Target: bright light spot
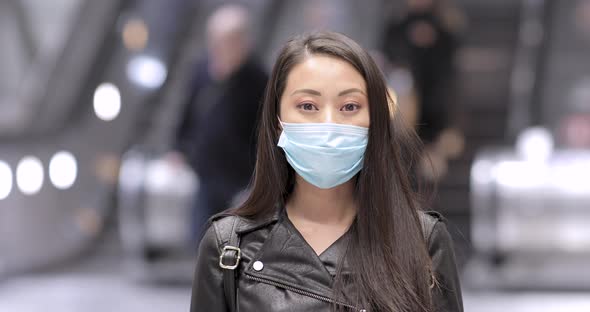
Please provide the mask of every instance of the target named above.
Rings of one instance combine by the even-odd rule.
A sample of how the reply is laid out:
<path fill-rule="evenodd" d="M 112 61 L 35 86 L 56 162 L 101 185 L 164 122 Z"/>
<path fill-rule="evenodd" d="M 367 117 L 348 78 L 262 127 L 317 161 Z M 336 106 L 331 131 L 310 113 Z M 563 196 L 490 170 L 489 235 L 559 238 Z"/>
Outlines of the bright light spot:
<path fill-rule="evenodd" d="M 121 98 L 119 90 L 116 86 L 111 83 L 103 83 L 99 85 L 94 94 L 94 110 L 97 117 L 105 121 L 110 121 L 114 119 L 119 115 L 121 107 Z"/>
<path fill-rule="evenodd" d="M 543 162 L 547 161 L 553 152 L 554 142 L 550 131 L 545 128 L 539 127 L 535 127 L 524 130 L 517 139 L 516 148 L 519 154 L 526 160 L 534 162 Z"/>
<path fill-rule="evenodd" d="M 156 58 L 148 56 L 139 56 L 134 58 L 128 63 L 127 72 L 129 79 L 140 86 L 152 89 L 159 88 L 164 82 L 167 76 L 167 70 L 165 64 L 160 60 Z"/>
<path fill-rule="evenodd" d="M 545 184 L 547 177 L 547 166 L 540 163 L 532 163 L 521 161 L 502 161 L 496 165 L 493 171 L 493 175 L 496 179 L 497 183 L 506 187 L 519 189 L 526 188 L 532 188 L 539 187 Z"/>
<path fill-rule="evenodd" d="M 10 193 L 12 189 L 13 184 L 12 179 L 12 171 L 10 167 L 6 162 L 0 161 L 0 200 L 7 198 Z"/>
<path fill-rule="evenodd" d="M 71 153 L 64 151 L 60 151 L 53 156 L 50 161 L 49 168 L 49 176 L 51 181 L 57 189 L 67 189 L 71 187 L 74 183 L 76 179 L 77 175 L 77 163 L 75 157 Z"/>
<path fill-rule="evenodd" d="M 17 167 L 16 173 L 16 177 L 17 185 L 22 192 L 27 195 L 32 195 L 39 192 L 43 184 L 44 178 L 44 174 L 43 167 L 41 161 L 37 158 L 31 156 L 27 156 L 22 159 L 19 163 Z"/>

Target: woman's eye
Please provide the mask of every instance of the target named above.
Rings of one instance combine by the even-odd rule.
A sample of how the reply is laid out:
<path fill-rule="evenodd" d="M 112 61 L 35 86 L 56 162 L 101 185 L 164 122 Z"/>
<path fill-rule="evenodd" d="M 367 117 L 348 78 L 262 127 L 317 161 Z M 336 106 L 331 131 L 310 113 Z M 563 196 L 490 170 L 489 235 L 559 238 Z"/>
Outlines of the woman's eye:
<path fill-rule="evenodd" d="M 317 110 L 317 109 L 314 104 L 308 103 L 303 103 L 296 106 L 299 108 L 306 111 Z"/>
<path fill-rule="evenodd" d="M 341 109 L 341 111 L 354 111 L 358 109 L 359 107 L 359 105 L 358 104 L 348 103 L 350 104 L 345 104 Z"/>

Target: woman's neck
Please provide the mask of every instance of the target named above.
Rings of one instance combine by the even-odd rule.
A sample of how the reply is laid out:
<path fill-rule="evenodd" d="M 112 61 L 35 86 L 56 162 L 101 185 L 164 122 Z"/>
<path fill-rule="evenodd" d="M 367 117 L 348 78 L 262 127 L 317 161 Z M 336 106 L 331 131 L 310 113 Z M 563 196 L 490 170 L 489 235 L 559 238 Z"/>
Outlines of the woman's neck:
<path fill-rule="evenodd" d="M 296 219 L 319 224 L 351 224 L 356 214 L 357 207 L 354 197 L 354 181 L 352 180 L 331 189 L 321 189 L 307 182 L 301 177 L 297 175 L 294 189 L 287 202 L 286 208 L 290 219 Z"/>

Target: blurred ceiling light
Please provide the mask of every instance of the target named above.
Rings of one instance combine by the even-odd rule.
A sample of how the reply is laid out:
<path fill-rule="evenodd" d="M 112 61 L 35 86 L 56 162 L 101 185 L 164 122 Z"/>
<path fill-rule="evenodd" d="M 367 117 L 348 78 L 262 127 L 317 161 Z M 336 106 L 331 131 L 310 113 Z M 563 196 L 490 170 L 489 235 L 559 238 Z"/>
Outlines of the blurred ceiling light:
<path fill-rule="evenodd" d="M 49 166 L 49 176 L 51 181 L 56 188 L 61 189 L 67 189 L 71 187 L 74 183 L 77 177 L 77 163 L 75 157 L 70 153 L 66 151 L 60 151 L 53 156 L 50 161 Z"/>
<path fill-rule="evenodd" d="M 543 162 L 547 161 L 553 152 L 554 143 L 552 134 L 548 129 L 541 127 L 533 127 L 525 130 L 518 136 L 516 144 L 516 150 L 522 157 L 528 161 L 537 162 Z"/>
<path fill-rule="evenodd" d="M 122 35 L 123 42 L 126 48 L 132 51 L 139 51 L 144 50 L 147 44 L 149 37 L 149 31 L 147 26 L 142 19 L 131 19 L 126 22 L 123 28 Z"/>
<path fill-rule="evenodd" d="M 167 69 L 164 63 L 160 60 L 154 57 L 148 56 L 137 56 L 130 60 L 127 66 L 127 74 L 130 80 L 140 86 L 152 89 L 159 88 L 164 82 L 167 76 Z"/>
<path fill-rule="evenodd" d="M 6 162 L 2 161 L 0 161 L 0 200 L 7 198 L 10 193 L 12 189 L 13 184 L 12 179 L 12 171 L 10 167 Z"/>
<path fill-rule="evenodd" d="M 17 185 L 21 192 L 27 195 L 31 195 L 35 194 L 39 192 L 43 184 L 44 178 L 44 174 L 43 167 L 41 162 L 38 158 L 30 156 L 26 156 L 19 162 L 17 168 L 16 173 L 16 177 Z"/>
<path fill-rule="evenodd" d="M 120 112 L 121 106 L 121 98 L 119 89 L 115 85 L 111 83 L 102 83 L 96 88 L 94 95 L 93 104 L 95 113 L 100 120 L 109 121 L 114 120 L 118 116 Z"/>

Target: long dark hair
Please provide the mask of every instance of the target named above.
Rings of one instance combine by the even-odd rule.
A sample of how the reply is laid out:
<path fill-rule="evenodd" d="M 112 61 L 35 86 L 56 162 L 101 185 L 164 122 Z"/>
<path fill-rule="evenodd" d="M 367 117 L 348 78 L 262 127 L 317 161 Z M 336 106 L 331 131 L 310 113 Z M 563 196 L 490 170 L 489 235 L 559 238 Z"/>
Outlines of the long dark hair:
<path fill-rule="evenodd" d="M 288 75 L 292 67 L 312 55 L 326 55 L 341 59 L 352 65 L 365 79 L 367 88 L 370 114 L 369 140 L 365 155 L 363 168 L 356 178 L 355 196 L 359 209 L 350 230 L 351 238 L 345 257 L 354 273 L 344 281 L 344 275 L 338 270 L 333 287 L 335 299 L 349 301 L 370 311 L 418 312 L 431 310 L 430 285 L 430 262 L 420 223 L 411 169 L 417 158 L 419 143 L 416 135 L 405 126 L 396 112 L 392 121 L 389 104 L 390 99 L 383 77 L 377 66 L 367 52 L 351 39 L 342 34 L 331 32 L 319 32 L 296 37 L 287 42 L 279 54 L 267 86 L 259 121 L 257 159 L 250 194 L 242 205 L 232 211 L 236 214 L 250 219 L 273 213 L 277 204 L 284 204 L 292 190 L 294 182 L 294 172 L 287 162 L 283 152 L 277 145 L 280 133 L 278 119 L 281 95 L 284 91 Z M 353 298 L 345 295 L 344 289 L 348 283 L 354 283 L 356 291 Z M 339 306 L 334 306 L 335 310 L 344 309 Z"/>

